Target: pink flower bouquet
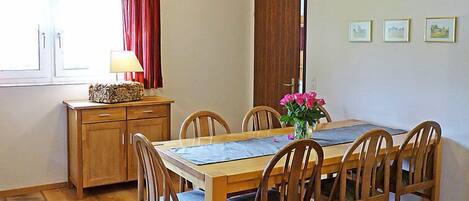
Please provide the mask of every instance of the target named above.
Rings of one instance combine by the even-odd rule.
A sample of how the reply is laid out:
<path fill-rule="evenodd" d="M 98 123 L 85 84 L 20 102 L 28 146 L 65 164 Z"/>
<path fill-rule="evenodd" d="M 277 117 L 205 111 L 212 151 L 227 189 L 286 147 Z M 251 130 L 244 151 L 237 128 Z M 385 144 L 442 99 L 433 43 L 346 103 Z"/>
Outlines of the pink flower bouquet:
<path fill-rule="evenodd" d="M 282 122 L 287 124 L 294 125 L 295 129 L 295 139 L 303 139 L 308 137 L 307 134 L 308 125 L 314 127 L 318 123 L 321 118 L 326 117 L 323 113 L 319 108 L 319 106 L 325 105 L 324 99 L 318 99 L 316 92 L 311 91 L 311 92 L 291 94 L 287 94 L 281 99 L 280 104 L 286 108 L 288 112 L 287 114 L 282 116 L 281 119 Z"/>

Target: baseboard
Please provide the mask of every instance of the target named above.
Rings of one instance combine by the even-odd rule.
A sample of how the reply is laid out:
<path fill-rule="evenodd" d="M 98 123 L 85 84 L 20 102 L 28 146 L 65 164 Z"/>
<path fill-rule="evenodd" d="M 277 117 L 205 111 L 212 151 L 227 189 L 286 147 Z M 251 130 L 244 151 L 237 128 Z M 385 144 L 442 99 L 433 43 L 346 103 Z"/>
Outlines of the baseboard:
<path fill-rule="evenodd" d="M 30 193 L 39 192 L 41 191 L 54 189 L 66 187 L 67 186 L 67 182 L 61 182 L 59 183 L 54 183 L 41 185 L 26 187 L 21 188 L 13 189 L 8 190 L 0 191 L 0 198 L 3 197 L 15 196 L 18 195 Z"/>

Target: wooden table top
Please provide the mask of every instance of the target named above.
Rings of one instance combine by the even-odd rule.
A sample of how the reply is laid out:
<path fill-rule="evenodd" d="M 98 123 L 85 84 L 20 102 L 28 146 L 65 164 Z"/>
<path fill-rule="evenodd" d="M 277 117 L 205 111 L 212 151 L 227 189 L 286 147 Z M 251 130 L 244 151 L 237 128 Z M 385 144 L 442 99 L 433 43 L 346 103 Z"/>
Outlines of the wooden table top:
<path fill-rule="evenodd" d="M 203 180 L 205 176 L 214 177 L 224 176 L 228 177 L 228 183 L 240 181 L 245 179 L 259 176 L 272 157 L 272 155 L 247 159 L 198 166 L 180 157 L 169 150 L 170 148 L 202 145 L 244 140 L 255 138 L 263 138 L 278 135 L 282 135 L 293 132 L 293 128 L 276 129 L 260 131 L 221 135 L 210 137 L 203 137 L 192 139 L 175 140 L 164 142 L 154 142 L 155 147 L 166 162 L 168 168 L 181 174 L 188 173 L 198 179 Z M 324 147 L 324 166 L 333 165 L 337 165 L 340 161 L 343 155 L 351 144 L 343 144 Z M 318 124 L 318 130 L 323 130 L 363 124 L 368 123 L 360 120 L 346 120 L 337 122 Z M 395 151 L 402 144 L 406 136 L 406 133 L 393 136 Z"/>

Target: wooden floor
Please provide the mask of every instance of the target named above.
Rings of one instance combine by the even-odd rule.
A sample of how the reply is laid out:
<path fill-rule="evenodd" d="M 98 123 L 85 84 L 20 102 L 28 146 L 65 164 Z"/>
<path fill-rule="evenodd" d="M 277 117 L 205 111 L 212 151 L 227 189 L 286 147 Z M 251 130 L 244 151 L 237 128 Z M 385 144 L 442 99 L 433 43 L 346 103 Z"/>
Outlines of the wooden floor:
<path fill-rule="evenodd" d="M 84 199 L 77 199 L 75 189 L 66 187 L 57 189 L 47 190 L 39 192 L 22 195 L 3 198 L 0 197 L 0 201 L 137 201 L 137 182 L 131 182 L 127 183 L 117 184 L 90 188 L 84 190 Z M 173 182 L 174 188 L 179 191 L 179 176 L 171 172 L 170 174 Z M 401 198 L 402 201 L 424 201 L 416 196 L 412 195 L 406 195 Z M 390 197 L 390 201 L 394 201 L 394 194 L 391 193 Z"/>
<path fill-rule="evenodd" d="M 79 201 L 137 201 L 137 185 L 135 181 L 131 183 L 119 184 L 107 186 L 91 188 L 85 190 L 84 194 L 84 198 Z M 77 201 L 78 199 L 76 198 L 75 189 L 63 188 L 58 189 L 43 191 L 42 193 L 46 200 L 47 201 Z"/>
<path fill-rule="evenodd" d="M 84 199 L 78 200 L 76 198 L 74 189 L 64 188 L 43 191 L 41 192 L 24 195 L 17 196 L 4 198 L 0 198 L 0 201 L 137 201 L 137 194 L 136 183 L 126 183 L 124 184 L 119 184 L 107 186 L 92 188 L 85 190 L 85 195 Z M 416 196 L 408 195 L 403 197 L 402 201 L 418 201 L 422 200 Z M 390 201 L 394 200 L 394 196 L 392 193 L 391 196 Z"/>
<path fill-rule="evenodd" d="M 0 201 L 46 201 L 42 194 L 39 192 L 35 193 L 34 193 L 23 195 L 15 196 L 4 198 L 0 198 Z"/>
<path fill-rule="evenodd" d="M 84 199 L 77 199 L 76 194 L 75 188 L 70 188 L 66 187 L 57 189 L 47 190 L 40 192 L 22 195 L 3 198 L 0 197 L 0 201 L 137 201 L 137 181 L 133 182 L 119 184 L 109 185 L 98 187 L 89 188 L 84 190 Z M 179 176 L 170 172 L 175 190 L 179 190 Z"/>
<path fill-rule="evenodd" d="M 129 183 L 112 185 L 111 185 L 86 189 L 84 199 L 80 200 L 76 198 L 75 189 L 69 189 L 68 187 L 44 191 L 36 193 L 4 198 L 0 198 L 0 201 L 137 201 L 137 186 L 136 182 Z"/>

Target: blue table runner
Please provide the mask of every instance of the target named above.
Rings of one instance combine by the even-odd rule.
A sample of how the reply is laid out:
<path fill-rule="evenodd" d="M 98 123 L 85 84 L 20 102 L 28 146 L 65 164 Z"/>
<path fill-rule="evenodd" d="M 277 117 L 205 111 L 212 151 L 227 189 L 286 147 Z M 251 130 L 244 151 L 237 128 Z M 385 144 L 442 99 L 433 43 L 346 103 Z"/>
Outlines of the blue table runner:
<path fill-rule="evenodd" d="M 288 135 L 289 134 L 263 138 L 253 138 L 248 140 L 228 142 L 217 144 L 210 144 L 197 146 L 177 148 L 171 148 L 170 151 L 183 158 L 197 165 L 204 165 L 231 161 L 258 157 L 272 155 L 278 152 L 283 147 L 292 141 L 288 139 Z M 363 124 L 346 127 L 315 131 L 312 138 L 324 147 L 353 142 L 354 140 L 367 131 L 374 129 L 383 129 L 394 135 L 405 133 L 406 131 L 399 129 L 395 129 L 383 127 L 371 124 Z"/>

